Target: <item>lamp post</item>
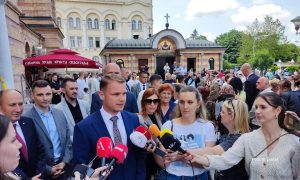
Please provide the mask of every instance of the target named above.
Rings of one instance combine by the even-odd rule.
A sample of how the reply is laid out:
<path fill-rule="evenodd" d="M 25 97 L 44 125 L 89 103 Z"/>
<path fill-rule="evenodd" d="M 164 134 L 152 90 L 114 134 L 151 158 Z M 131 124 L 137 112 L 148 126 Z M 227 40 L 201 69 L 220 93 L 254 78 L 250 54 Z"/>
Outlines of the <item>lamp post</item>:
<path fill-rule="evenodd" d="M 290 21 L 294 24 L 297 36 L 299 34 L 300 34 L 298 31 L 300 28 L 300 16 L 298 16 Z"/>

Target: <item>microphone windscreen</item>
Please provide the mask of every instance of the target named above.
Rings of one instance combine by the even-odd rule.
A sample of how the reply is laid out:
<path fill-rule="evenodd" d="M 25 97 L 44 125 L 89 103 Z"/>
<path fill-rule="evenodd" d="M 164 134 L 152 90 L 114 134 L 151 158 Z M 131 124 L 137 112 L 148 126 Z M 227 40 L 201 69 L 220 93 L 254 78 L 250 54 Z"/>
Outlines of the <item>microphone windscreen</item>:
<path fill-rule="evenodd" d="M 149 130 L 155 137 L 159 137 L 160 135 L 160 131 L 156 124 L 153 124 L 149 126 Z"/>
<path fill-rule="evenodd" d="M 173 151 L 176 151 L 181 150 L 181 143 L 178 141 L 180 140 L 178 140 L 173 137 L 174 136 L 168 133 L 165 133 L 161 138 L 161 142 L 165 148 L 169 149 Z"/>
<path fill-rule="evenodd" d="M 109 158 L 111 157 L 111 153 L 113 145 L 112 140 L 108 137 L 100 137 L 96 145 L 96 150 L 98 157 L 103 158 L 103 157 L 105 158 Z"/>
<path fill-rule="evenodd" d="M 135 130 L 143 134 L 144 134 L 148 141 L 149 140 L 151 139 L 151 135 L 147 129 L 143 126 L 139 125 L 141 126 L 138 126 Z"/>
<path fill-rule="evenodd" d="M 111 152 L 112 157 L 116 159 L 117 160 L 117 164 L 122 164 L 124 161 L 128 153 L 128 149 L 126 145 L 122 144 L 117 144 L 112 150 L 112 154 Z"/>
<path fill-rule="evenodd" d="M 172 135 L 173 133 L 170 129 L 167 128 L 163 129 L 160 133 L 160 138 L 162 138 L 162 136 L 163 136 L 167 133 Z"/>
<path fill-rule="evenodd" d="M 144 148 L 146 146 L 147 140 L 146 136 L 140 132 L 136 131 L 134 131 L 134 132 L 129 135 L 131 136 L 129 136 L 132 143 L 136 146 L 140 148 Z"/>

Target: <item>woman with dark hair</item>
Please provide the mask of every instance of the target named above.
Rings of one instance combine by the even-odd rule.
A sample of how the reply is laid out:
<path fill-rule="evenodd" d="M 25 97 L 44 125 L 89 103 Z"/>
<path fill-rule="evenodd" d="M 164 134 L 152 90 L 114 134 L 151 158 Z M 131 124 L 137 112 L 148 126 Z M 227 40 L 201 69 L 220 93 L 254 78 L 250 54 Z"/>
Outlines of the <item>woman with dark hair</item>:
<path fill-rule="evenodd" d="M 0 180 L 4 180 L 17 179 L 20 177 L 14 172 L 19 163 L 20 156 L 20 152 L 19 150 L 22 146 L 16 138 L 16 133 L 12 124 L 8 118 L 6 116 L 0 115 Z"/>
<path fill-rule="evenodd" d="M 153 88 L 148 88 L 144 93 L 142 97 L 141 104 L 141 111 L 138 115 L 140 123 L 144 125 L 148 126 L 152 124 L 156 124 L 159 128 L 160 129 L 162 125 L 160 102 L 160 100 L 158 94 L 158 92 Z M 151 180 L 160 168 L 159 167 L 156 163 L 152 154 L 147 154 L 146 165 L 146 180 Z"/>
<path fill-rule="evenodd" d="M 164 83 L 166 84 L 162 84 L 158 89 L 158 92 L 160 100 L 161 110 L 162 121 L 163 123 L 171 119 L 171 113 L 172 113 L 174 108 L 176 104 L 172 101 L 171 100 L 174 94 L 174 89 L 172 85 L 168 83 Z"/>
<path fill-rule="evenodd" d="M 292 91 L 291 86 L 291 82 L 285 79 L 286 80 L 281 80 L 279 83 L 279 87 L 278 94 L 284 99 L 287 110 L 295 112 L 299 117 L 300 115 L 300 100 L 296 94 Z"/>
<path fill-rule="evenodd" d="M 259 94 L 256 99 L 255 102 L 256 111 L 255 112 L 257 120 L 262 124 L 260 128 L 249 133 L 243 134 L 233 145 L 233 146 L 221 155 L 210 155 L 200 156 L 194 153 L 190 156 L 189 155 L 191 161 L 202 165 L 210 169 L 225 170 L 235 165 L 244 158 L 245 160 L 245 168 L 251 180 L 261 179 L 265 178 L 274 180 L 291 179 L 300 179 L 300 147 L 299 138 L 289 133 L 282 128 L 285 110 L 283 101 L 280 96 L 273 92 L 266 92 L 268 93 Z"/>
<path fill-rule="evenodd" d="M 234 77 L 229 81 L 229 85 L 231 85 L 232 86 L 234 91 L 235 91 L 236 96 L 241 100 L 245 102 L 246 98 L 246 94 L 243 87 L 243 84 L 240 78 L 236 77 Z"/>
<path fill-rule="evenodd" d="M 173 132 L 173 136 L 178 139 L 181 138 L 181 148 L 186 150 L 191 149 L 207 147 L 211 147 L 215 145 L 215 132 L 214 127 L 211 122 L 206 119 L 206 111 L 200 94 L 198 90 L 191 86 L 186 86 L 180 90 L 178 104 L 175 109 L 174 113 L 175 117 L 170 121 L 164 122 L 162 129 L 168 128 Z M 159 180 L 176 180 L 187 179 L 208 180 L 208 173 L 205 169 L 197 167 L 193 167 L 190 163 L 186 163 L 184 159 L 184 155 L 178 151 L 174 152 L 168 149 L 168 153 L 165 155 L 164 159 L 160 158 L 161 159 L 156 158 L 157 162 L 161 165 L 166 167 L 165 170 L 161 171 L 158 177 Z"/>

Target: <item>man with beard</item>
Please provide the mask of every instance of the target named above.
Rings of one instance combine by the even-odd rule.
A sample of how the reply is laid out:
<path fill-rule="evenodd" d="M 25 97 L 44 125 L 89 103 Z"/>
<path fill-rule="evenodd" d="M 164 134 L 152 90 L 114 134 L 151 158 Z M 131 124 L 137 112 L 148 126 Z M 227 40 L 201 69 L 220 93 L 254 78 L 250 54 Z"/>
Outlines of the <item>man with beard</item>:
<path fill-rule="evenodd" d="M 62 91 L 64 95 L 65 98 L 62 98 L 61 102 L 55 106 L 58 109 L 62 110 L 67 120 L 69 129 L 70 131 L 71 141 L 73 138 L 73 134 L 74 126 L 83 119 L 87 117 L 90 113 L 90 106 L 86 101 L 78 99 L 77 96 L 78 86 L 76 80 L 75 80 L 71 78 L 65 78 L 62 83 Z"/>

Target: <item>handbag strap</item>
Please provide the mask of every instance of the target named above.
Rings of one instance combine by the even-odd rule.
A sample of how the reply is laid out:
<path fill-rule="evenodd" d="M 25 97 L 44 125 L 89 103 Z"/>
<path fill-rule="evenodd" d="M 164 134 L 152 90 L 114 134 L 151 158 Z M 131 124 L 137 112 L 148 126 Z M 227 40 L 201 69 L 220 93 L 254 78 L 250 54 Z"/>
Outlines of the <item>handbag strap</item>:
<path fill-rule="evenodd" d="M 261 154 L 269 147 L 273 144 L 280 138 L 283 136 L 287 135 L 288 134 L 290 133 L 286 133 L 284 134 L 283 134 L 278 137 L 269 144 L 261 151 L 253 158 L 256 158 Z"/>

